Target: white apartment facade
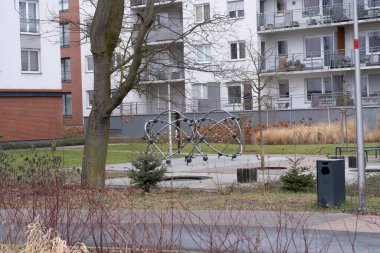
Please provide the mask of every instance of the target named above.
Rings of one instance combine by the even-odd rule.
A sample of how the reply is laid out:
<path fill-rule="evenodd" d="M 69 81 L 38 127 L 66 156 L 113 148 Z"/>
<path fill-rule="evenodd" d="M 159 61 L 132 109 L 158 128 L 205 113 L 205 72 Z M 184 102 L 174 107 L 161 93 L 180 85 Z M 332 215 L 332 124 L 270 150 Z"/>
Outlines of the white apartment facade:
<path fill-rule="evenodd" d="M 46 0 L 19 0 L 15 1 L 0 1 L 0 31 L 2 35 L 0 39 L 0 53 L 2 57 L 0 64 L 0 113 L 2 117 L 0 124 L 0 132 L 3 136 L 2 141 L 16 141 L 54 139 L 63 137 L 62 113 L 62 105 L 60 57 L 59 35 L 56 22 L 46 22 L 52 19 L 52 12 L 58 13 L 58 2 Z"/>
<path fill-rule="evenodd" d="M 169 100 L 172 108 L 185 112 L 196 112 L 223 109 L 232 111 L 255 110 L 257 107 L 254 88 L 238 73 L 256 71 L 251 57 L 253 53 L 264 57 L 260 61 L 260 76 L 270 80 L 264 91 L 265 96 L 264 107 L 270 109 L 304 109 L 308 108 L 350 106 L 354 104 L 353 25 L 353 8 L 351 0 L 269 0 L 258 1 L 238 0 L 186 0 L 166 1 L 162 0 L 157 3 L 157 21 L 147 40 L 150 47 L 164 47 L 169 45 L 170 57 L 166 53 L 156 59 L 160 64 L 149 66 L 149 71 L 140 78 L 141 87 L 145 86 L 148 93 L 131 92 L 125 99 L 123 104 L 114 114 L 146 114 L 157 113 L 167 109 Z M 380 1 L 359 0 L 360 36 L 363 102 L 365 106 L 379 106 L 380 99 Z M 89 116 L 93 78 L 90 48 L 88 44 L 82 47 L 82 79 L 84 116 Z M 130 0 L 126 12 L 133 16 L 144 10 L 146 0 Z M 213 19 L 215 26 L 209 25 L 203 26 L 185 38 L 179 40 L 178 35 L 184 33 L 195 26 Z M 238 72 L 228 72 L 232 68 Z"/>

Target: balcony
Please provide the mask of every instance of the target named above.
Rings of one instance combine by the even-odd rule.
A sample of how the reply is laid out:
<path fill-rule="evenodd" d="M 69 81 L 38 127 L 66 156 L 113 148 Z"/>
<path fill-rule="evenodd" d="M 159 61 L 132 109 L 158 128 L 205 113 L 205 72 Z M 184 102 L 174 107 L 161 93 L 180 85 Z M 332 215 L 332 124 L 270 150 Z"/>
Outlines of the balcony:
<path fill-rule="evenodd" d="M 338 92 L 333 93 L 327 93 L 323 94 L 319 93 L 313 94 L 310 96 L 312 108 L 338 107 L 349 107 L 355 105 L 355 92 L 348 92 L 344 93 Z M 380 91 L 373 91 L 369 93 L 362 93 L 362 106 L 380 106 Z"/>
<path fill-rule="evenodd" d="M 347 50 L 331 51 L 321 52 L 297 53 L 280 56 L 271 56 L 265 59 L 262 65 L 262 69 L 263 73 L 293 72 L 320 71 L 329 71 L 343 69 L 352 69 L 354 66 L 354 49 L 349 49 Z M 369 50 L 362 51 L 360 57 L 361 66 L 370 68 L 373 67 L 380 67 L 380 54 L 374 52 L 380 51 L 376 48 L 372 48 Z"/>
<path fill-rule="evenodd" d="M 157 45 L 170 43 L 174 41 L 182 42 L 183 30 L 183 25 L 182 20 L 178 14 L 178 18 L 174 17 L 168 18 L 162 18 L 160 23 L 156 22 L 153 26 L 149 32 L 147 37 L 147 41 L 149 45 Z M 140 28 L 140 24 L 135 24 L 133 27 L 133 31 L 132 38 L 135 39 L 138 33 L 137 32 Z"/>
<path fill-rule="evenodd" d="M 353 17 L 353 3 L 346 3 L 344 4 L 324 6 L 319 6 L 308 8 L 286 10 L 282 12 L 272 12 L 262 13 L 257 15 L 258 23 L 258 32 L 261 33 L 281 31 L 281 30 L 306 29 L 314 27 L 319 27 L 335 25 L 340 25 L 343 23 L 352 23 Z M 358 1 L 358 17 L 361 23 L 380 19 L 380 0 L 376 0 L 372 1 Z"/>
<path fill-rule="evenodd" d="M 148 0 L 130 0 L 130 6 L 133 7 L 143 7 L 147 4 Z M 156 0 L 155 3 L 155 5 L 161 5 L 170 4 L 174 2 L 181 2 L 181 0 Z"/>
<path fill-rule="evenodd" d="M 183 81 L 184 79 L 184 71 L 182 68 L 178 67 L 172 67 L 160 66 L 162 67 L 153 68 L 149 68 L 141 75 L 140 80 L 144 82 L 169 82 L 167 81 L 176 82 Z"/>

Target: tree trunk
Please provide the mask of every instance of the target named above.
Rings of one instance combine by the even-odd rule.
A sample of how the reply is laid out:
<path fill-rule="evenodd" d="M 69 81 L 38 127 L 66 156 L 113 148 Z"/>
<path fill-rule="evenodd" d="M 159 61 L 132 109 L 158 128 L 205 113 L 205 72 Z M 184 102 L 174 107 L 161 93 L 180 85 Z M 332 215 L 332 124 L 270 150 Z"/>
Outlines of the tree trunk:
<path fill-rule="evenodd" d="M 110 118 L 101 116 L 97 113 L 91 112 L 90 117 L 89 115 L 88 125 L 85 138 L 85 144 L 83 159 L 81 181 L 83 187 L 104 187 L 105 181 L 105 171 L 107 151 L 108 147 L 109 135 Z"/>
<path fill-rule="evenodd" d="M 265 170 L 265 157 L 264 150 L 263 137 L 263 133 L 262 114 L 262 102 L 261 93 L 259 90 L 257 94 L 258 96 L 258 117 L 259 133 L 259 137 L 260 155 L 260 161 L 262 171 L 264 168 Z"/>

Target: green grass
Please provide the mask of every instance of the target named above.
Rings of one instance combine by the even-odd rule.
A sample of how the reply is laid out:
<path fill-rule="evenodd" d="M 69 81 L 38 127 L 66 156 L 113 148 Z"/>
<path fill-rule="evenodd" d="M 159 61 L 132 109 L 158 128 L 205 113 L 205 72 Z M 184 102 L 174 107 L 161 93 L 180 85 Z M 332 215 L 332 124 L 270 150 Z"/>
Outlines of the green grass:
<path fill-rule="evenodd" d="M 336 144 L 313 144 L 309 145 L 264 145 L 265 153 L 269 155 L 280 154 L 319 155 L 334 155 Z M 147 147 L 145 143 L 133 143 L 129 144 L 110 144 L 108 149 L 107 162 L 109 164 L 122 163 L 129 162 L 136 158 L 140 153 L 145 151 Z M 83 148 L 67 148 L 58 149 L 56 152 L 57 155 L 62 157 L 64 167 L 77 167 L 81 165 L 83 154 Z M 16 150 L 7 152 L 13 153 L 18 163 L 20 163 L 25 155 L 30 154 L 31 150 Z M 259 145 L 246 145 L 243 154 L 258 154 L 259 150 Z M 206 154 L 216 154 L 213 150 L 205 144 L 201 144 L 200 147 Z M 224 152 L 227 153 L 233 153 L 237 151 L 238 145 L 228 145 Z M 180 155 L 176 155 L 177 158 L 185 155 L 192 150 L 192 145 L 186 145 Z M 39 154 L 51 154 L 50 148 L 41 149 L 35 150 Z M 212 144 L 217 150 L 221 150 L 226 146 L 223 144 Z M 364 146 L 380 146 L 380 143 L 368 143 Z M 161 144 L 159 145 L 163 150 L 167 150 L 167 145 Z M 356 153 L 352 151 L 350 152 L 345 152 L 344 155 Z M 348 144 L 352 146 L 354 144 Z"/>

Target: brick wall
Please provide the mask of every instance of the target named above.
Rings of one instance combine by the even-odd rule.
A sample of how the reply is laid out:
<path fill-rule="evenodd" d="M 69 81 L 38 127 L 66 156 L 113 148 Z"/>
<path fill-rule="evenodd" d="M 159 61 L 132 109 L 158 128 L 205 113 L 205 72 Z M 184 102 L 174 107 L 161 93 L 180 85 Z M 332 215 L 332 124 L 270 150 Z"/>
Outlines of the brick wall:
<path fill-rule="evenodd" d="M 82 96 L 82 87 L 81 64 L 81 37 L 79 29 L 74 25 L 70 24 L 70 45 L 67 47 L 61 49 L 61 58 L 70 58 L 71 70 L 71 80 L 68 82 L 62 82 L 62 91 L 71 93 L 72 97 L 72 116 L 66 116 L 63 118 L 65 126 L 83 126 L 83 119 Z M 78 23 L 80 19 L 80 9 L 78 0 L 69 0 L 69 10 L 60 12 L 60 18 L 61 22 L 71 21 L 75 23 Z"/>
<path fill-rule="evenodd" d="M 8 97 L 0 97 L 0 133 L 4 136 L 0 141 L 22 141 L 41 140 L 58 139 L 63 138 L 62 105 L 62 100 L 60 96 L 45 97 L 41 96 L 33 97 L 21 97 L 12 96 Z"/>

